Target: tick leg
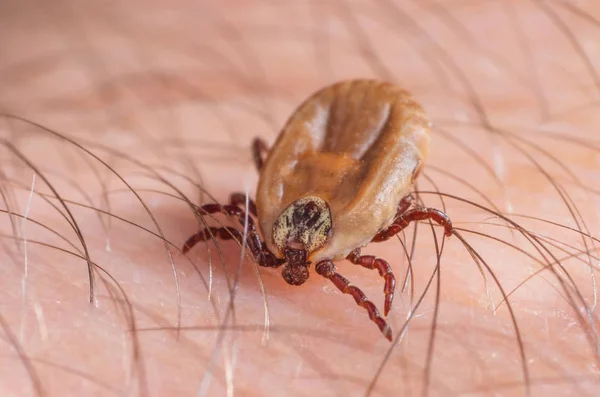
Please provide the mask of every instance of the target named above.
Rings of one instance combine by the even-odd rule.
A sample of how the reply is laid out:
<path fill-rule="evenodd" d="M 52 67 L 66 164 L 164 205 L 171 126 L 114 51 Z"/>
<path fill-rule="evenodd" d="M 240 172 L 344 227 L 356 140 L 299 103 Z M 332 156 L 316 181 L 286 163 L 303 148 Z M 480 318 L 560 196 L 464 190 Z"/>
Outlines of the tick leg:
<path fill-rule="evenodd" d="M 262 167 L 266 158 L 268 150 L 268 147 L 264 140 L 260 138 L 254 138 L 252 145 L 253 156 L 256 167 L 259 171 Z"/>
<path fill-rule="evenodd" d="M 185 243 L 182 249 L 183 253 L 187 253 L 193 246 L 200 242 L 207 241 L 213 237 L 218 238 L 222 240 L 230 240 L 240 238 L 240 242 L 241 240 L 240 232 L 236 229 L 231 227 L 208 227 L 203 229 L 199 232 L 191 236 Z"/>
<path fill-rule="evenodd" d="M 356 249 L 350 253 L 347 257 L 349 261 L 355 264 L 360 265 L 368 269 L 376 269 L 381 277 L 385 279 L 384 290 L 385 297 L 384 300 L 384 316 L 387 316 L 392 306 L 392 300 L 393 302 L 396 280 L 391 267 L 386 260 L 369 255 L 360 256 L 360 249 Z"/>
<path fill-rule="evenodd" d="M 232 193 L 230 196 L 230 203 L 237 206 L 242 208 L 246 208 L 246 195 L 243 193 Z M 250 214 L 251 214 L 255 217 L 258 217 L 257 212 L 256 205 L 253 200 L 249 199 L 248 200 L 248 207 Z"/>
<path fill-rule="evenodd" d="M 370 318 L 378 327 L 384 336 L 390 341 L 392 340 L 392 334 L 391 329 L 385 320 L 380 315 L 377 309 L 373 303 L 367 299 L 366 295 L 357 287 L 353 285 L 344 277 L 335 271 L 336 269 L 334 263 L 329 260 L 318 262 L 315 267 L 315 271 L 322 276 L 330 280 L 342 293 L 351 295 L 358 305 L 366 309 Z"/>
<path fill-rule="evenodd" d="M 210 214 L 219 213 L 237 217 L 239 223 L 244 224 L 247 217 L 247 225 L 246 229 L 247 233 L 245 242 L 258 264 L 265 267 L 277 267 L 283 264 L 283 260 L 276 257 L 267 249 L 265 244 L 261 240 L 252 217 L 246 215 L 245 211 L 239 207 L 241 197 L 245 206 L 246 199 L 244 194 L 231 194 L 231 204 L 227 205 L 222 205 L 214 203 L 203 205 L 198 211 L 203 214 Z M 227 240 L 235 239 L 241 245 L 244 241 L 242 232 L 232 227 L 209 227 L 201 230 L 192 236 L 187 240 L 182 248 L 184 254 L 188 252 L 193 246 L 199 242 L 208 240 L 213 236 L 220 239 Z M 255 208 L 254 203 L 250 201 L 249 206 L 251 213 Z"/>
<path fill-rule="evenodd" d="M 407 211 L 414 202 L 414 198 L 411 193 L 402 199 L 398 205 L 397 208 L 396 218 Z"/>
<path fill-rule="evenodd" d="M 406 210 L 402 213 L 398 212 L 392 224 L 388 228 L 383 230 L 376 234 L 372 240 L 372 242 L 381 242 L 389 239 L 407 227 L 412 221 L 432 220 L 444 227 L 446 236 L 451 236 L 453 228 L 450 218 L 443 212 L 434 208 L 420 207 L 410 209 Z M 399 204 L 399 209 L 402 207 Z"/>

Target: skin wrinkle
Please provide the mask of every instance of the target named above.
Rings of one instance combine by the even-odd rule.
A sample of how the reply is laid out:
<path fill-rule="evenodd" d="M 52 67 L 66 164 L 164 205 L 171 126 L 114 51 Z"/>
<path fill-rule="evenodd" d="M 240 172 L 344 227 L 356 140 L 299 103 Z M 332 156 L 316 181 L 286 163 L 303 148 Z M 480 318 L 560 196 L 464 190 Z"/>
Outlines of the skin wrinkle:
<path fill-rule="evenodd" d="M 434 124 L 428 158 L 418 185 L 426 205 L 443 209 L 435 189 L 491 207 L 482 194 L 504 211 L 516 214 L 510 219 L 561 247 L 551 250 L 564 268 L 554 265 L 566 287 L 545 267 L 555 259 L 541 254 L 505 221 L 446 195 L 443 202 L 456 227 L 473 230 L 461 235 L 488 263 L 509 296 L 525 347 L 532 396 L 597 395 L 600 385 L 599 363 L 584 321 L 597 321 L 597 310 L 587 315 L 577 293 L 592 307 L 594 292 L 589 263 L 597 269 L 600 243 L 578 233 L 579 213 L 596 239 L 600 225 L 597 171 L 600 161 L 596 126 L 600 123 L 596 70 L 600 65 L 600 56 L 594 45 L 600 37 L 600 6 L 596 2 L 435 0 L 423 6 L 412 1 L 378 2 L 292 2 L 262 1 L 93 3 L 69 0 L 52 5 L 52 13 L 40 12 L 39 2 L 27 1 L 0 4 L 0 113 L 14 114 L 95 145 L 89 148 L 129 182 L 144 199 L 171 245 L 178 247 L 201 226 L 187 204 L 169 195 L 177 194 L 147 170 L 101 148 L 105 146 L 145 163 L 187 194 L 193 203 L 212 202 L 212 196 L 225 203 L 230 192 L 248 191 L 253 199 L 257 178 L 249 150 L 252 137 L 261 135 L 270 145 L 297 105 L 322 86 L 348 78 L 378 78 L 385 72 L 417 98 Z M 175 254 L 181 304 L 163 242 L 140 203 L 110 171 L 76 149 L 30 125 L 1 117 L 0 136 L 20 151 L 47 176 L 76 219 L 96 270 L 98 307 L 89 306 L 89 284 L 83 250 L 58 201 L 33 195 L 27 215 L 27 307 L 23 307 L 21 280 L 23 274 L 22 237 L 13 233 L 11 210 L 20 220 L 30 193 L 31 171 L 3 146 L 0 177 L 2 220 L 0 304 L 0 396 L 136 395 L 216 395 L 365 396 L 386 353 L 390 358 L 373 387 L 371 396 L 454 396 L 524 396 L 522 364 L 511 319 L 492 276 L 487 274 L 489 293 L 498 309 L 494 315 L 477 265 L 455 236 L 445 240 L 440 260 L 440 291 L 435 344 L 428 364 L 436 288 L 436 245 L 427 224 L 419 225 L 412 271 L 413 291 L 400 292 L 407 266 L 402 245 L 394 239 L 369 246 L 362 252 L 386 259 L 399 281 L 389 321 L 396 338 L 430 279 L 431 287 L 399 342 L 392 348 L 353 300 L 314 272 L 302 287 L 287 286 L 279 270 L 260 268 L 269 310 L 269 338 L 263 341 L 265 301 L 250 261 L 239 267 L 233 310 L 226 315 L 239 264 L 240 248 L 232 241 L 197 245 L 187 259 Z M 360 288 L 382 311 L 383 281 L 376 272 L 345 262 L 336 263 L 339 272 Z M 75 204 L 91 205 L 149 229 L 151 233 Z M 570 211 L 557 192 L 565 190 L 578 211 Z M 212 227 L 227 224 L 226 217 L 205 217 Z M 52 191 L 37 179 L 34 192 L 52 195 Z M 35 310 L 44 314 L 44 338 L 40 332 Z M 207 300 L 209 264 L 212 268 L 211 301 Z M 405 244 L 410 255 L 412 228 L 408 228 Z M 493 124 L 493 134 L 482 128 L 481 119 Z M 554 187 L 537 165 L 555 180 Z M 179 312 L 183 328 L 176 331 Z M 226 318 L 228 330 L 218 329 Z M 550 152 L 562 165 L 545 156 Z M 503 239 L 516 249 L 492 239 Z M 76 249 L 52 232 L 65 237 Z"/>

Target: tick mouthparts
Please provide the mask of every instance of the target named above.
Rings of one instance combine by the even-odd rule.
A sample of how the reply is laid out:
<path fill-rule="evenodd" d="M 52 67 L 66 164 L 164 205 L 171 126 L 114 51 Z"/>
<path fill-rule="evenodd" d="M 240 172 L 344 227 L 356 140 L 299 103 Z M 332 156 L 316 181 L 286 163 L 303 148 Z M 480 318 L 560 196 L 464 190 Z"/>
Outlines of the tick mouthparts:
<path fill-rule="evenodd" d="M 284 253 L 286 262 L 288 263 L 288 265 L 293 267 L 302 266 L 308 263 L 307 258 L 307 251 L 301 247 L 301 249 L 287 248 Z"/>
<path fill-rule="evenodd" d="M 309 277 L 309 273 L 307 264 L 297 265 L 293 265 L 289 263 L 283 266 L 282 272 L 282 276 L 287 283 L 291 285 L 302 285 Z"/>
<path fill-rule="evenodd" d="M 287 263 L 284 266 L 282 270 L 282 276 L 287 283 L 293 285 L 301 285 L 308 279 L 309 275 L 308 267 L 310 263 L 307 260 L 307 251 L 303 249 L 285 249 L 285 259 Z"/>

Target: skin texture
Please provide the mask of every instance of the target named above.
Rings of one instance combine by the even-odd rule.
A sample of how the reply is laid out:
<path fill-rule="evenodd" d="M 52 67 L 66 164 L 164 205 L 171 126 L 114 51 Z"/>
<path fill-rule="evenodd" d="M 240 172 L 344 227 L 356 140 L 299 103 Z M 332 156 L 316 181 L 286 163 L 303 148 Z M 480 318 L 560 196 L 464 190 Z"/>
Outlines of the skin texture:
<path fill-rule="evenodd" d="M 10 210 L 3 221 L 0 329 L 0 396 L 162 396 L 166 395 L 413 396 L 538 396 L 598 396 L 599 385 L 594 278 L 599 243 L 576 232 L 598 237 L 599 79 L 600 6 L 596 2 L 522 1 L 438 1 L 422 2 L 290 2 L 272 1 L 190 2 L 8 2 L 0 6 L 0 110 L 36 122 L 37 126 L 12 118 L 2 118 L 2 201 Z M 299 103 L 316 90 L 335 81 L 358 77 L 391 80 L 414 94 L 434 123 L 429 158 L 418 187 L 427 206 L 444 207 L 463 237 L 481 256 L 471 255 L 458 237 L 444 240 L 439 272 L 434 273 L 443 236 L 439 227 L 436 241 L 428 224 L 418 226 L 411 282 L 402 290 L 408 260 L 398 239 L 371 245 L 365 251 L 388 260 L 400 279 L 389 321 L 397 339 L 390 345 L 352 301 L 318 276 L 297 287 L 286 284 L 277 270 L 258 269 L 245 260 L 234 242 L 199 245 L 185 258 L 176 251 L 202 224 L 180 194 L 194 203 L 225 202 L 234 190 L 254 195 L 257 177 L 248 148 L 256 135 L 271 141 Z M 537 249 L 503 220 L 474 205 L 434 194 L 436 188 L 506 214 L 544 240 L 551 253 Z M 382 280 L 375 272 L 347 262 L 337 265 L 376 302 L 382 295 Z M 89 304 L 90 285 L 85 251 L 96 265 L 93 304 Z M 42 125 L 78 140 L 79 148 L 43 129 Z M 226 224 L 226 218 L 205 218 L 211 225 Z M 511 295 L 509 311 L 500 288 Z M 505 240 L 511 247 L 474 233 Z M 486 271 L 484 281 L 473 256 Z M 65 218 L 82 231 L 78 237 Z M 405 237 L 410 251 L 412 228 Z"/>

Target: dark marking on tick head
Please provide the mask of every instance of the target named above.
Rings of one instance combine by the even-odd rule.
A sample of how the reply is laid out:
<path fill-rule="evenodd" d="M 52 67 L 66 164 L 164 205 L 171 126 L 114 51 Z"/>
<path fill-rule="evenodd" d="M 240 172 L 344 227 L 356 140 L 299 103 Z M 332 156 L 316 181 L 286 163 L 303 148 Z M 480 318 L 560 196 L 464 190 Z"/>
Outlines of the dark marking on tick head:
<path fill-rule="evenodd" d="M 328 204 L 321 198 L 314 196 L 307 196 L 297 200 L 288 206 L 280 215 L 273 226 L 273 239 L 274 243 L 283 254 L 287 249 L 304 250 L 309 254 L 317 250 L 323 246 L 329 238 L 331 234 L 332 224 L 331 212 Z"/>

